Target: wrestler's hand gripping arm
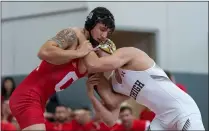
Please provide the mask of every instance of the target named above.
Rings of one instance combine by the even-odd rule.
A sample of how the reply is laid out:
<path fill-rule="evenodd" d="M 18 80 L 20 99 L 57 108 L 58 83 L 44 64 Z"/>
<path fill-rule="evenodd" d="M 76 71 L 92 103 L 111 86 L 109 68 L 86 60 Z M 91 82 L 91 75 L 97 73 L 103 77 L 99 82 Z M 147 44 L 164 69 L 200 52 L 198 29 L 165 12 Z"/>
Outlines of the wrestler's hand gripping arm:
<path fill-rule="evenodd" d="M 89 98 L 92 103 L 94 109 L 96 113 L 102 120 L 106 125 L 112 127 L 116 122 L 119 115 L 120 107 L 120 106 L 114 109 L 110 110 L 107 109 L 104 104 L 103 104 L 95 97 L 94 93 L 93 82 L 87 81 L 87 89 Z"/>
<path fill-rule="evenodd" d="M 45 60 L 50 63 L 57 65 L 63 64 L 68 62 L 74 59 L 82 57 L 88 54 L 92 48 L 91 47 L 89 43 L 89 45 L 85 44 L 83 47 L 83 45 L 79 48 L 75 50 L 71 50 L 67 49 L 70 48 L 73 46 L 77 45 L 79 41 L 79 39 L 74 29 L 70 28 L 66 28 L 68 29 L 64 29 L 57 33 L 56 36 L 46 42 L 40 49 L 38 53 L 38 57 L 42 60 Z"/>
<path fill-rule="evenodd" d="M 91 76 L 90 76 L 88 80 L 87 81 L 87 87 L 88 95 L 90 99 L 97 114 L 98 115 L 100 116 L 104 123 L 108 125 L 109 126 L 113 126 L 116 122 L 118 118 L 119 115 L 120 105 L 123 101 L 127 100 L 129 98 L 126 96 L 121 96 L 123 95 L 113 93 L 111 89 L 112 88 L 109 84 L 106 78 L 101 74 L 95 74 Z M 97 86 L 98 92 L 104 103 L 103 104 L 95 97 L 94 92 L 94 87 Z M 113 104 L 115 105 L 112 105 Z"/>

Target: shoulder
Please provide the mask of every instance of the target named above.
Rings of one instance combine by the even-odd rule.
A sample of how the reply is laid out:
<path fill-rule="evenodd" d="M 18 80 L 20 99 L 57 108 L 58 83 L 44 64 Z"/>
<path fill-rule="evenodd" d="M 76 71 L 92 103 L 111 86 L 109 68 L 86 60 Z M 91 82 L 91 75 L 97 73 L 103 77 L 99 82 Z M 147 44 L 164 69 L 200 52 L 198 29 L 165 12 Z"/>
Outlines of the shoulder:
<path fill-rule="evenodd" d="M 137 51 L 142 51 L 140 49 L 133 47 L 123 47 L 119 48 L 115 51 L 118 52 L 129 53 L 133 53 Z"/>
<path fill-rule="evenodd" d="M 82 34 L 83 30 L 82 28 L 76 27 L 70 27 L 68 28 L 72 30 L 77 34 Z"/>
<path fill-rule="evenodd" d="M 75 27 L 71 27 L 71 30 L 73 30 L 79 40 L 84 40 L 82 41 L 86 40 L 86 37 L 85 37 L 83 28 Z"/>
<path fill-rule="evenodd" d="M 123 48 L 118 48 L 115 52 L 114 54 L 121 57 L 135 57 L 136 55 L 139 56 L 139 52 L 142 51 L 134 47 L 121 47 Z"/>
<path fill-rule="evenodd" d="M 63 29 L 62 29 L 56 34 L 59 35 L 76 35 L 82 31 L 78 28 L 76 27 L 68 27 Z"/>

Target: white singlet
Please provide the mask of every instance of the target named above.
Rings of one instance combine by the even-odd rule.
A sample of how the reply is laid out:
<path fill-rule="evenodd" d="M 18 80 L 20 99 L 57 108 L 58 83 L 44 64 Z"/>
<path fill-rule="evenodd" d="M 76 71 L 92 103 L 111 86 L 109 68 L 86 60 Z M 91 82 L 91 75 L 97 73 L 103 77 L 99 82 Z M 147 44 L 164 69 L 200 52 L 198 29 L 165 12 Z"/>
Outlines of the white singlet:
<path fill-rule="evenodd" d="M 155 129 L 163 130 L 174 129 L 179 130 L 204 129 L 202 122 L 201 114 L 198 107 L 193 99 L 186 93 L 179 88 L 172 82 L 161 68 L 154 64 L 152 67 L 144 71 L 134 71 L 130 70 L 122 69 L 121 68 L 117 69 L 112 77 L 112 85 L 115 92 L 123 94 L 131 97 L 137 101 L 138 103 L 143 105 L 147 107 L 155 113 L 156 115 L 155 119 L 152 122 L 150 126 L 151 130 L 157 130 Z M 117 79 L 116 76 L 122 77 Z M 121 79 L 121 83 L 120 83 L 118 79 Z"/>

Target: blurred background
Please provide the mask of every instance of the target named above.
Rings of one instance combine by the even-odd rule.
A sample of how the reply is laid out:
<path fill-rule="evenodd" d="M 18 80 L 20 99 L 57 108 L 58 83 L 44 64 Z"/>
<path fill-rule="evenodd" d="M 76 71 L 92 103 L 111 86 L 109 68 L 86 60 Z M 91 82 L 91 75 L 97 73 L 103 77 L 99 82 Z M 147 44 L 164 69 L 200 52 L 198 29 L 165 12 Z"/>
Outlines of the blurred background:
<path fill-rule="evenodd" d="M 1 21 L 1 73 L 2 77 L 1 81 L 2 85 L 1 91 L 2 95 L 2 120 L 8 121 L 14 125 L 18 130 L 18 125 L 13 117 L 9 117 L 8 101 L 11 93 L 18 85 L 40 62 L 37 56 L 37 52 L 44 42 L 55 35 L 59 31 L 67 27 L 84 27 L 85 18 L 91 10 L 98 6 L 103 6 L 109 9 L 114 15 L 116 23 L 116 31 L 111 38 L 116 43 L 117 47 L 128 46 L 133 46 L 142 49 L 153 58 L 158 65 L 170 73 L 171 79 L 182 89 L 193 97 L 200 109 L 202 116 L 205 128 L 208 129 L 208 2 L 87 2 L 2 2 L 1 11 L 2 16 Z M 50 122 L 54 122 L 59 121 L 55 114 L 61 112 L 65 112 L 66 120 L 70 121 L 75 120 L 79 123 L 78 117 L 83 120 L 85 115 L 86 121 L 81 123 L 87 123 L 93 121 L 97 121 L 96 116 L 93 115 L 92 107 L 86 93 L 85 83 L 86 77 L 74 83 L 70 88 L 52 95 L 47 105 L 45 115 Z M 134 120 L 142 120 L 151 121 L 153 114 L 143 106 L 137 105 L 134 101 L 130 100 L 123 105 L 126 107 L 130 106 L 133 111 L 132 113 L 129 108 L 125 109 L 133 116 Z M 59 128 L 53 125 L 52 128 L 58 130 L 65 129 L 65 127 Z M 81 114 L 82 110 L 84 112 L 82 117 L 76 114 Z M 123 124 L 122 116 L 119 122 Z"/>

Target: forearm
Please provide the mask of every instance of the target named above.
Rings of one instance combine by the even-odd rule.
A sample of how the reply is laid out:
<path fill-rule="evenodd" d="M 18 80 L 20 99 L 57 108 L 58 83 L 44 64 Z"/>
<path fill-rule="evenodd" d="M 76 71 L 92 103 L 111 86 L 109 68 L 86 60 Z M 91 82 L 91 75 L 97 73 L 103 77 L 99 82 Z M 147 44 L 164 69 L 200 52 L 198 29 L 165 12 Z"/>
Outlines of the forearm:
<path fill-rule="evenodd" d="M 107 109 L 96 97 L 91 97 L 90 99 L 97 114 L 98 115 L 102 118 L 103 122 L 109 126 L 113 126 L 115 123 L 117 118 L 112 117 L 116 115 L 112 114 L 112 112 Z"/>
<path fill-rule="evenodd" d="M 92 51 L 93 52 L 91 52 L 87 55 L 84 57 L 84 61 L 86 66 L 88 70 L 88 73 L 90 73 L 105 72 L 110 71 L 115 69 L 115 67 L 114 63 L 109 62 L 111 61 L 105 62 L 107 61 L 107 57 L 103 57 L 99 58 L 96 54 L 96 53 Z"/>
<path fill-rule="evenodd" d="M 52 47 L 45 49 L 41 51 L 40 51 L 38 55 L 40 59 L 45 60 L 50 63 L 57 65 L 64 64 L 72 60 L 73 59 L 79 58 L 80 57 L 80 53 L 78 51 L 74 50 L 66 50 L 60 49 L 56 47 L 53 47 L 52 45 Z"/>
<path fill-rule="evenodd" d="M 124 101 L 130 97 L 125 96 L 121 94 L 119 94 L 113 91 L 113 86 L 112 88 L 111 80 L 106 80 L 108 79 L 104 77 L 106 76 L 102 76 L 101 80 L 101 84 L 97 86 L 100 86 L 96 88 L 96 90 L 99 95 L 105 103 L 108 108 L 110 109 L 114 109 L 118 106 Z"/>
<path fill-rule="evenodd" d="M 96 89 L 96 90 L 101 99 L 102 99 L 108 108 L 108 109 L 112 109 L 117 108 L 115 107 L 119 104 L 115 103 L 114 95 L 112 91 L 108 87 L 100 86 L 97 88 Z"/>
<path fill-rule="evenodd" d="M 87 68 L 89 73 L 96 73 L 94 72 L 93 71 L 95 66 L 98 66 L 99 63 L 97 62 L 99 58 L 96 54 L 96 53 L 92 51 L 93 52 L 91 52 L 87 55 L 84 57 L 84 62 Z"/>

